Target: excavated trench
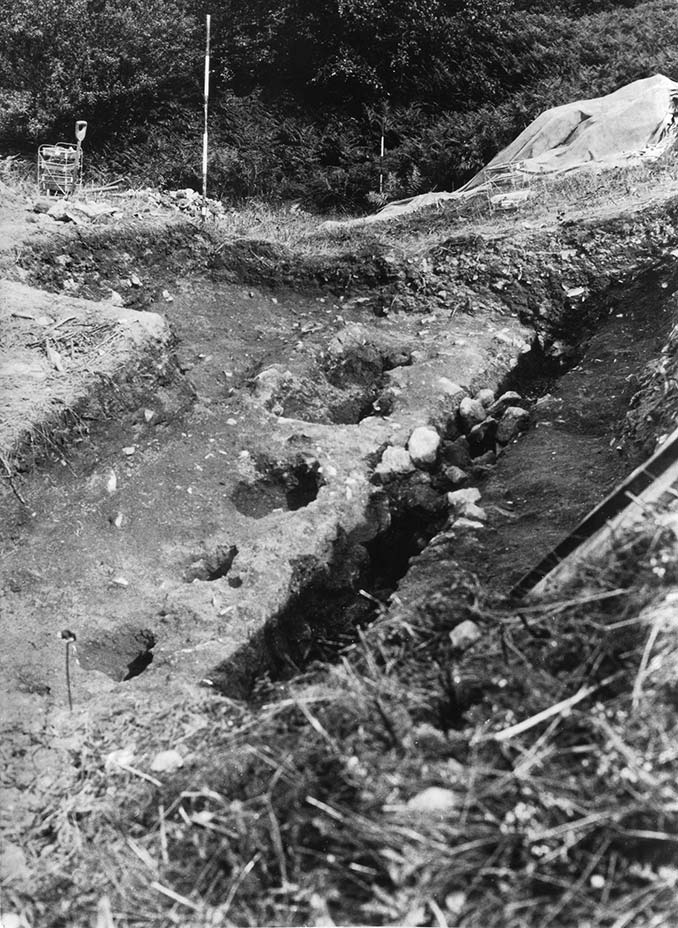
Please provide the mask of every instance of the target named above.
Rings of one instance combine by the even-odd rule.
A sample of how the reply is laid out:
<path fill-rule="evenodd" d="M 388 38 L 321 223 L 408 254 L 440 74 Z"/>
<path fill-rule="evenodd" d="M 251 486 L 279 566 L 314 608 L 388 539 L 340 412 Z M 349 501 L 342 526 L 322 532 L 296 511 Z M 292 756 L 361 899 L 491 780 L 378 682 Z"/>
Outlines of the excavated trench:
<path fill-rule="evenodd" d="M 460 487 L 478 487 L 488 518 L 477 541 L 457 544 L 452 562 L 440 561 L 440 570 L 470 569 L 502 599 L 516 579 L 639 462 L 640 449 L 620 439 L 642 370 L 657 357 L 678 317 L 678 271 L 673 260 L 640 274 L 631 285 L 612 287 L 584 312 L 590 324 L 582 332 L 581 313 L 574 327 L 559 326 L 548 340 L 537 338 L 495 391 L 476 391 L 486 405 L 506 403 L 529 410 L 529 426 L 521 422 L 508 440 L 500 441 L 502 424 L 491 415 L 471 428 L 458 415 L 448 422 L 435 463 L 380 484 L 378 475 L 372 503 L 387 512 L 387 527 L 370 540 L 357 543 L 338 537 L 328 564 L 296 563 L 298 592 L 266 624 L 263 630 L 210 675 L 210 684 L 230 696 L 250 696 L 264 680 L 280 680 L 303 671 L 313 660 L 335 660 L 356 638 L 358 630 L 388 608 L 393 595 L 411 574 L 416 587 L 418 558 L 433 538 L 454 537 L 454 517 L 449 514 L 447 493 Z M 437 593 L 427 582 L 426 597 Z"/>
<path fill-rule="evenodd" d="M 268 619 L 208 674 L 211 684 L 228 695 L 247 696 L 261 679 L 286 677 L 318 658 L 333 659 L 376 614 L 390 608 L 394 593 L 416 582 L 418 564 L 432 539 L 451 534 L 454 520 L 447 494 L 478 487 L 488 520 L 475 543 L 454 542 L 455 563 L 442 562 L 426 594 L 447 596 L 445 573 L 465 566 L 501 595 L 636 463 L 633 449 L 619 440 L 639 372 L 658 354 L 673 320 L 678 275 L 674 258 L 656 264 L 629 283 L 590 288 L 580 299 L 555 306 L 552 316 L 525 315 L 538 335 L 490 396 L 474 380 L 471 394 L 486 410 L 480 422 L 430 411 L 441 440 L 435 461 L 400 474 L 379 475 L 377 464 L 389 441 L 366 454 L 373 473 L 369 507 L 380 511 L 362 534 L 337 528 L 331 550 L 312 556 L 289 550 L 290 577 L 279 582 L 288 592 L 257 603 L 255 585 L 265 570 L 266 555 L 253 573 L 245 542 L 251 532 L 264 539 L 286 520 L 294 533 L 293 517 L 315 510 L 329 490 L 318 451 L 328 435 L 302 426 L 312 422 L 353 442 L 365 423 L 388 420 L 401 383 L 396 376 L 427 360 L 420 334 L 433 323 L 380 319 L 380 342 L 365 336 L 364 312 L 314 297 L 244 293 L 250 311 L 243 314 L 243 292 L 210 285 L 194 295 L 192 281 L 180 290 L 174 318 L 180 364 L 190 380 L 193 409 L 174 402 L 172 385 L 149 397 L 130 427 L 126 422 L 94 424 L 79 454 L 95 463 L 90 482 L 96 480 L 96 460 L 119 460 L 120 447 L 137 449 L 123 462 L 130 506 L 142 511 L 159 506 L 156 526 L 126 513 L 120 530 L 118 502 L 88 498 L 80 505 L 77 486 L 64 485 L 82 511 L 72 524 L 75 537 L 102 506 L 113 552 L 101 590 L 93 599 L 98 618 L 89 634 L 77 636 L 81 667 L 102 670 L 117 682 L 159 665 L 168 632 L 190 652 L 200 647 L 210 609 L 218 614 L 212 635 L 227 630 L 233 607 L 221 590 L 248 597 Z M 252 467 L 234 480 L 248 448 L 265 447 L 267 420 L 250 417 L 250 398 L 280 422 L 295 417 L 302 451 L 293 442 L 247 457 Z M 173 574 L 197 606 L 158 608 L 157 587 Z M 108 557 L 104 535 L 83 546 L 83 558 L 101 557 L 86 579 L 98 583 Z M 68 472 L 58 473 L 45 477 L 54 501 Z M 78 592 L 81 564 L 72 565 L 63 578 Z M 517 418 L 510 429 L 497 403 L 509 404 Z M 23 513 L 7 540 L 20 539 L 28 517 Z M 319 319 L 331 341 L 313 340 Z M 137 581 L 139 609 L 129 604 Z M 281 565 L 288 553 L 284 548 L 273 552 Z M 74 460 L 72 484 L 84 467 Z M 18 580 L 17 596 L 33 581 Z M 72 599 L 82 613 L 85 594 Z M 59 528 L 44 535 L 51 546 Z M 121 535 L 130 521 L 136 535 Z M 164 569 L 155 569 L 153 550 Z M 478 327 L 486 320 L 480 307 Z"/>

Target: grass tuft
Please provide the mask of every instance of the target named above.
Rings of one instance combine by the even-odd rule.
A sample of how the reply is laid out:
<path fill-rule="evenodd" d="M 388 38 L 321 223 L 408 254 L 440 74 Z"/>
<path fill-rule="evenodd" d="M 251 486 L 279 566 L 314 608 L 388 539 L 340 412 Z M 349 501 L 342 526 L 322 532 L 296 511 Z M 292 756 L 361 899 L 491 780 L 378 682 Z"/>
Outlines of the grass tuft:
<path fill-rule="evenodd" d="M 41 826 L 29 836 L 41 881 L 28 905 L 40 925 L 87 926 L 102 897 L 109 898 L 117 927 L 336 924 L 460 925 L 468 928 L 590 925 L 603 928 L 667 923 L 675 909 L 678 796 L 675 773 L 678 751 L 675 600 L 678 581 L 678 536 L 675 517 L 660 516 L 621 540 L 609 561 L 585 572 L 560 600 L 515 608 L 486 597 L 471 575 L 461 575 L 448 609 L 434 609 L 416 626 L 395 622 L 386 611 L 332 662 L 315 665 L 290 682 L 263 684 L 250 705 L 212 696 L 178 695 L 173 705 L 140 708 L 139 697 L 125 696 L 116 714 L 87 723 L 73 720 L 72 742 L 78 746 L 77 773 L 67 793 L 53 797 Z M 449 631 L 469 616 L 482 629 L 482 638 L 463 656 L 451 649 Z M 174 772 L 148 775 L 156 752 L 170 747 L 180 752 L 185 764 Z M 128 747 L 135 759 L 117 768 L 110 752 Z"/>

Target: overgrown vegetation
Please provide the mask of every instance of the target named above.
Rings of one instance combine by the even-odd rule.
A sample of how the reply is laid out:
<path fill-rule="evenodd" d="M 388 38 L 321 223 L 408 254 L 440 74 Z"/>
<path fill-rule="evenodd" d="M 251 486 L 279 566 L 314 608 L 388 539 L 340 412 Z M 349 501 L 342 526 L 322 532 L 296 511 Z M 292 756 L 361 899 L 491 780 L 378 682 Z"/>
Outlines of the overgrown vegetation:
<path fill-rule="evenodd" d="M 551 0 L 418 0 L 404 5 L 390 0 L 286 0 L 282 3 L 222 0 L 209 8 L 213 16 L 212 194 L 234 200 L 255 196 L 280 200 L 297 199 L 314 208 L 365 207 L 378 201 L 378 144 L 383 119 L 386 131 L 385 196 L 391 198 L 433 188 L 450 189 L 467 179 L 545 107 L 610 92 L 627 82 L 659 72 L 676 75 L 678 11 L 670 0 L 583 3 Z M 203 3 L 187 0 L 151 4 L 51 0 L 37 5 L 2 1 L 0 5 L 0 139 L 7 145 L 44 141 L 49 134 L 68 137 L 73 118 L 90 119 L 89 143 L 110 170 L 123 173 L 131 180 L 177 187 L 200 184 L 200 99 Z"/>
<path fill-rule="evenodd" d="M 120 928 L 145 925 L 375 924 L 493 926 L 644 926 L 666 924 L 674 911 L 676 878 L 676 636 L 671 603 L 678 577 L 678 527 L 674 515 L 664 513 L 619 541 L 612 557 L 580 574 L 575 584 L 555 602 L 516 608 L 480 589 L 472 575 L 459 571 L 454 592 L 443 609 L 432 606 L 417 627 L 393 621 L 385 613 L 332 663 L 316 664 L 288 684 L 262 684 L 252 704 L 234 703 L 211 695 L 197 702 L 179 694 L 175 703 L 141 713 L 132 694 L 91 724 L 76 723 L 67 742 L 77 762 L 78 776 L 65 793 L 50 796 L 40 824 L 29 836 L 28 849 L 40 861 L 41 882 L 30 900 L 15 898 L 41 926 L 85 926 L 105 895 Z M 466 619 L 479 625 L 483 637 L 463 655 L 451 645 L 450 632 Z M 185 765 L 164 774 L 150 768 L 157 751 L 177 749 Z"/>

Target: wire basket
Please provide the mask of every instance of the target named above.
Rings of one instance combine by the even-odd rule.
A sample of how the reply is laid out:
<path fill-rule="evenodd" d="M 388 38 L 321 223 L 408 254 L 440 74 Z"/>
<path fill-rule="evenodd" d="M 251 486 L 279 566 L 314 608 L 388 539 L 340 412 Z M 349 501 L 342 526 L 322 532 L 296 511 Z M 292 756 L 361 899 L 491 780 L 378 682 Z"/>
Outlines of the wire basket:
<path fill-rule="evenodd" d="M 58 143 L 54 145 L 41 145 L 38 150 L 38 185 L 40 193 L 56 196 L 66 196 L 73 192 L 80 181 L 82 164 L 82 151 L 72 143 Z"/>

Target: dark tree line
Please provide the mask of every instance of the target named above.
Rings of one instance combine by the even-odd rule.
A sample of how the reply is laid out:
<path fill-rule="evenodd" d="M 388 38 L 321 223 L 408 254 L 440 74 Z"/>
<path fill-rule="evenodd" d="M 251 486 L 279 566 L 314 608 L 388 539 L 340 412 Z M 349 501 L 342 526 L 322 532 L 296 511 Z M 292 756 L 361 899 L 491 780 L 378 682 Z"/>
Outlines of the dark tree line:
<path fill-rule="evenodd" d="M 91 121 L 89 144 L 115 167 L 140 180 L 183 186 L 197 181 L 204 13 L 210 11 L 213 23 L 212 151 L 210 173 L 213 193 L 229 197 L 295 197 L 317 206 L 364 206 L 376 186 L 375 154 L 382 117 L 387 125 L 387 195 L 394 196 L 460 184 L 547 106 L 608 92 L 627 82 L 659 71 L 678 78 L 678 9 L 672 0 L 408 0 L 135 0 L 0 0 L 0 139 L 6 146 L 68 137 L 75 117 Z"/>

